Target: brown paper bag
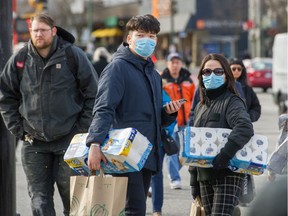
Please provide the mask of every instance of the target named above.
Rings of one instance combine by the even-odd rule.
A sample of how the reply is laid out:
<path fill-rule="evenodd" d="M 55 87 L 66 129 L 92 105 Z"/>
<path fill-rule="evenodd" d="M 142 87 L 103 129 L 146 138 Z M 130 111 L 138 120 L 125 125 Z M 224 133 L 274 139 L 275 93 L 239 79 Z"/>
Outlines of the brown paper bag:
<path fill-rule="evenodd" d="M 103 176 L 102 171 L 100 176 L 72 176 L 70 179 L 70 216 L 92 216 L 96 215 L 111 216 L 125 216 L 125 207 L 127 188 L 128 181 L 128 177 L 121 177 Z"/>
<path fill-rule="evenodd" d="M 205 211 L 200 198 L 198 195 L 195 200 L 193 201 L 195 202 L 192 202 L 190 214 L 190 216 L 203 216 L 207 215 L 205 213 Z"/>

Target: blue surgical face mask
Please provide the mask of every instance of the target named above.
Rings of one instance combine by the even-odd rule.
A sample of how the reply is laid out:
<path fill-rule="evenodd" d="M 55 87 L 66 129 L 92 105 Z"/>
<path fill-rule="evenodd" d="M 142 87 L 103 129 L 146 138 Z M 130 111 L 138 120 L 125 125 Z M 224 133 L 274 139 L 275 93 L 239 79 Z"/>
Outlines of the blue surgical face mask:
<path fill-rule="evenodd" d="M 209 76 L 202 76 L 203 82 L 206 89 L 215 89 L 219 87 L 224 84 L 225 79 L 224 74 L 220 76 L 218 76 L 213 73 Z"/>
<path fill-rule="evenodd" d="M 137 38 L 135 42 L 136 44 L 135 52 L 139 55 L 146 58 L 147 57 L 149 57 L 154 51 L 156 45 L 156 41 L 152 39 L 148 38 L 139 38 L 138 40 Z"/>

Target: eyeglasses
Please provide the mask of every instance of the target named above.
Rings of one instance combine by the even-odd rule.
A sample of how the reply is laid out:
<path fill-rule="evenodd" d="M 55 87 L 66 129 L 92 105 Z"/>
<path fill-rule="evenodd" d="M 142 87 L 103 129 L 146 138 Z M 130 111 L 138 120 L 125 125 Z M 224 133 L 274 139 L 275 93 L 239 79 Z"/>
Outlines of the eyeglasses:
<path fill-rule="evenodd" d="M 51 28 L 49 29 L 35 29 L 31 30 L 34 35 L 35 33 L 35 35 L 40 32 L 40 34 L 45 34 L 49 31 L 53 29 Z"/>
<path fill-rule="evenodd" d="M 202 75 L 205 76 L 209 76 L 213 73 L 212 72 L 217 76 L 220 76 L 224 74 L 224 72 L 225 72 L 223 68 L 217 68 L 213 70 L 208 68 L 202 70 Z"/>
<path fill-rule="evenodd" d="M 234 71 L 239 70 L 237 71 L 242 71 L 242 67 L 231 67 L 231 70 Z"/>

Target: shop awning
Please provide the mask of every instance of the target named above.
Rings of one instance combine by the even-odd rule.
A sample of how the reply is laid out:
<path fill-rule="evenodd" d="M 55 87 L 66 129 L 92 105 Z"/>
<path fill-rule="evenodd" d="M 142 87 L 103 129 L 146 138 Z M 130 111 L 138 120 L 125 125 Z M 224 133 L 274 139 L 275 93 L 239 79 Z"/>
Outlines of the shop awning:
<path fill-rule="evenodd" d="M 186 30 L 186 27 L 188 23 L 191 16 L 190 14 L 176 14 L 173 19 L 174 19 L 174 32 L 177 33 L 182 32 Z M 161 17 L 159 18 L 160 26 L 161 30 L 160 30 L 159 34 L 167 34 L 171 33 L 171 17 Z"/>
<path fill-rule="evenodd" d="M 91 33 L 92 36 L 97 38 L 110 37 L 120 36 L 122 35 L 122 31 L 120 29 L 116 28 L 107 28 L 103 29 L 100 29 L 96 30 Z"/>

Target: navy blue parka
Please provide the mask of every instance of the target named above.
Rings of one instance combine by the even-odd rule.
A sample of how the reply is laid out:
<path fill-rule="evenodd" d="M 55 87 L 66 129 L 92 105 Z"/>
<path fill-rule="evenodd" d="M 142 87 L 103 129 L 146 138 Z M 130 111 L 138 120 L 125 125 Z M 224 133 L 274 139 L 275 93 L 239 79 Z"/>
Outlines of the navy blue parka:
<path fill-rule="evenodd" d="M 111 63 L 105 68 L 100 77 L 98 90 L 93 111 L 93 119 L 89 131 L 87 142 L 88 147 L 93 142 L 102 143 L 111 128 L 116 129 L 120 129 L 130 127 L 136 128 L 141 134 L 147 137 L 149 141 L 153 144 L 153 148 L 148 158 L 144 167 L 153 171 L 158 171 L 158 150 L 160 142 L 160 132 L 161 126 L 167 126 L 176 119 L 177 113 L 168 115 L 162 106 L 162 82 L 159 73 L 155 70 L 154 65 L 150 58 L 146 60 L 137 56 L 131 52 L 126 43 L 123 43 L 114 55 Z"/>

